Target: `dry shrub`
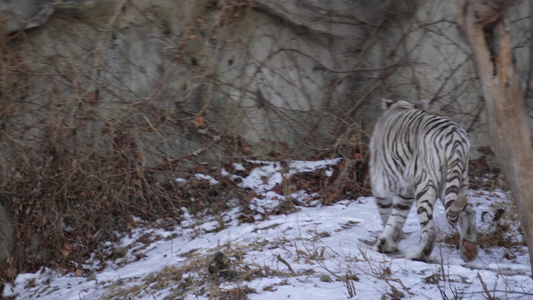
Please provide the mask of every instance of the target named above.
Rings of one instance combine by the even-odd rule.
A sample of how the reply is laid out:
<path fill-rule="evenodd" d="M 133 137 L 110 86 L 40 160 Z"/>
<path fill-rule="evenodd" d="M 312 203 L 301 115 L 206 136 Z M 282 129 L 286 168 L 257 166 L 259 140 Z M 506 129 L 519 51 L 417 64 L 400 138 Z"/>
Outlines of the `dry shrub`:
<path fill-rule="evenodd" d="M 117 120 L 104 125 L 97 141 L 86 142 L 74 129 L 66 129 L 61 122 L 49 123 L 47 130 L 48 134 L 38 148 L 34 149 L 35 143 L 11 143 L 11 158 L 1 162 L 2 178 L 0 182 L 0 194 L 12 216 L 15 225 L 16 243 L 13 259 L 1 269 L 3 280 L 10 280 L 15 276 L 6 270 L 13 265 L 18 272 L 34 271 L 44 265 L 63 269 L 68 272 L 83 273 L 76 264 L 86 259 L 105 242 L 118 240 L 118 232 L 131 230 L 135 223 L 131 216 L 152 220 L 159 218 L 180 219 L 183 206 L 192 214 L 217 214 L 229 208 L 228 199 L 239 199 L 244 223 L 255 213 L 248 206 L 250 200 L 258 195 L 250 190 L 244 190 L 238 186 L 239 180 L 232 180 L 222 175 L 220 169 L 201 166 L 189 169 L 191 175 L 187 182 L 176 182 L 175 164 L 170 163 L 151 168 L 144 165 L 143 158 L 136 142 L 137 138 L 131 129 L 133 125 Z M 328 176 L 324 170 L 293 175 L 280 186 L 279 194 L 287 196 L 293 191 L 304 189 L 309 193 L 318 193 L 326 205 L 342 199 L 368 194 L 368 186 L 365 169 L 356 166 L 367 166 L 360 153 L 366 153 L 362 146 L 357 146 L 356 160 L 348 158 L 333 168 L 333 175 Z M 197 173 L 207 173 L 219 181 L 213 186 L 209 181 L 192 176 Z M 244 162 L 245 170 L 233 172 L 244 177 L 257 165 L 249 162 Z M 289 198 L 292 205 L 307 205 Z M 232 163 L 226 163 L 224 167 L 232 173 Z M 161 177 L 161 171 L 166 171 L 167 178 Z M 280 213 L 289 212 L 285 208 Z"/>
<path fill-rule="evenodd" d="M 345 129 L 344 133 L 341 134 L 333 148 L 334 152 L 333 157 L 343 157 L 342 162 L 336 166 L 335 171 L 330 178 L 326 177 L 324 182 L 321 186 L 323 187 L 321 194 L 324 200 L 324 204 L 328 205 L 348 197 L 354 199 L 360 196 L 367 196 L 371 195 L 371 191 L 369 177 L 369 156 L 368 143 L 370 135 L 363 131 L 359 124 L 353 123 Z"/>
<path fill-rule="evenodd" d="M 117 240 L 117 232 L 130 230 L 134 224 L 132 216 L 150 220 L 163 217 L 178 218 L 184 206 L 194 213 L 207 209 L 213 213 L 228 207 L 224 200 L 235 195 L 236 185 L 225 181 L 213 188 L 204 180 L 192 180 L 185 184 L 175 182 L 178 167 L 183 169 L 184 160 L 195 166 L 194 158 L 185 157 L 172 163 L 160 153 L 150 153 L 151 159 L 163 157 L 161 165 L 149 167 L 139 144 L 140 134 L 153 133 L 158 128 L 171 125 L 193 133 L 201 125 L 189 121 L 200 120 L 200 116 L 184 110 L 177 112 L 170 121 L 168 108 L 157 107 L 146 101 L 131 102 L 105 85 L 100 86 L 94 70 L 102 67 L 100 61 L 85 60 L 88 69 L 84 69 L 68 58 L 60 55 L 41 57 L 36 53 L 24 57 L 16 51 L 17 47 L 23 48 L 29 45 L 25 32 L 10 35 L 3 31 L 0 23 L 0 145 L 2 152 L 0 159 L 0 196 L 14 223 L 16 243 L 12 256 L 0 266 L 0 283 L 11 280 L 20 272 L 34 271 L 44 265 L 75 272 L 79 271 L 76 263 L 88 258 L 103 242 Z M 160 142 L 170 138 L 159 135 Z M 120 110 L 113 107 L 123 105 Z"/>
<path fill-rule="evenodd" d="M 34 271 L 42 265 L 54 266 L 73 272 L 78 269 L 70 262 L 81 262 L 104 242 L 117 240 L 117 232 L 131 230 L 134 223 L 131 216 L 141 217 L 146 220 L 153 220 L 161 217 L 178 219 L 184 206 L 193 214 L 201 212 L 215 214 L 228 208 L 228 198 L 244 198 L 236 184 L 216 172 L 210 174 L 219 179 L 220 183 L 213 186 L 205 179 L 191 179 L 185 183 L 179 183 L 174 180 L 175 176 L 162 181 L 157 180 L 155 174 L 159 171 L 144 166 L 133 136 L 123 128 L 118 129 L 109 123 L 103 132 L 101 143 L 73 149 L 70 145 L 75 142 L 75 137 L 68 132 L 57 139 L 49 138 L 38 150 L 28 149 L 18 144 L 11 170 L 3 174 L 0 193 L 16 224 L 16 245 L 13 262 L 18 271 Z"/>
<path fill-rule="evenodd" d="M 108 130 L 103 136 L 103 148 L 84 146 L 73 149 L 70 145 L 75 142 L 72 134 L 67 133 L 56 139 L 48 137 L 39 149 L 29 149 L 23 145 L 15 146 L 11 168 L 4 173 L 1 188 L 2 197 L 13 217 L 17 241 L 14 253 L 16 266 L 19 271 L 34 270 L 42 264 L 59 266 L 67 269 L 66 261 L 85 259 L 96 245 L 103 241 L 113 240 L 115 231 L 131 228 L 131 215 L 152 219 L 164 213 L 172 213 L 173 200 L 169 193 L 155 184 L 152 171 L 142 167 L 133 138 L 124 129 Z"/>

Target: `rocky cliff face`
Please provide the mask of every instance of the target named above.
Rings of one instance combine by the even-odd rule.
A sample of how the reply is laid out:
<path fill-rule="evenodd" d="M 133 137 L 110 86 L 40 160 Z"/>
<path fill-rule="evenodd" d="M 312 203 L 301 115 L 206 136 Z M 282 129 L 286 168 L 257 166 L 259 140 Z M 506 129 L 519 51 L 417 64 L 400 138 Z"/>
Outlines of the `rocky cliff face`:
<path fill-rule="evenodd" d="M 50 140 L 64 143 L 63 153 L 54 146 L 46 149 L 51 157 L 69 154 L 82 147 L 96 147 L 116 150 L 133 149 L 137 160 L 144 166 L 175 171 L 202 165 L 212 165 L 238 157 L 309 157 L 335 147 L 343 133 L 348 132 L 362 144 L 366 141 L 374 120 L 380 113 L 378 100 L 383 97 L 412 100 L 425 98 L 431 100 L 432 110 L 456 119 L 468 129 L 473 144 L 472 157 L 480 156 L 476 149 L 489 144 L 485 123 L 484 106 L 468 48 L 456 27 L 454 13 L 447 1 L 423 1 L 355 0 L 345 1 L 219 0 L 154 1 L 136 0 L 26 0 L 0 2 L 0 14 L 5 20 L 3 31 L 10 33 L 0 42 L 3 56 L 1 85 L 2 169 L 14 168 L 19 145 L 36 151 L 48 145 Z M 530 38 L 529 3 L 519 0 L 508 14 L 516 48 L 516 57 L 526 87 L 530 82 L 529 46 Z"/>
<path fill-rule="evenodd" d="M 485 144 L 482 108 L 469 51 L 458 33 L 451 8 L 443 1 L 428 2 L 346 1 L 325 4 L 321 1 L 185 1 L 178 5 L 173 1 L 32 1 L 6 2 L 0 8 L 7 21 L 4 28 L 14 36 L 7 45 L 17 56 L 17 63 L 25 65 L 25 77 L 15 70 L 10 78 L 19 84 L 11 91 L 28 100 L 7 118 L 7 130 L 15 130 L 13 118 L 18 118 L 37 137 L 47 121 L 26 117 L 39 106 L 41 115 L 53 105 L 65 108 L 56 117 L 89 137 L 100 135 L 105 119 L 127 119 L 138 125 L 136 129 L 125 123 L 127 131 L 135 131 L 135 138 L 149 164 L 158 164 L 162 158 L 175 159 L 202 153 L 209 162 L 224 160 L 224 141 L 229 141 L 246 154 L 265 154 L 275 152 L 310 154 L 334 141 L 346 123 L 359 123 L 368 130 L 377 113 L 375 100 L 381 97 L 415 100 L 422 98 L 431 99 L 434 110 L 457 119 L 470 129 L 475 146 Z M 528 25 L 516 9 L 515 27 Z M 83 114 L 92 116 L 82 125 L 77 123 L 76 117 Z M 524 37 L 517 33 L 517 43 L 524 43 Z"/>

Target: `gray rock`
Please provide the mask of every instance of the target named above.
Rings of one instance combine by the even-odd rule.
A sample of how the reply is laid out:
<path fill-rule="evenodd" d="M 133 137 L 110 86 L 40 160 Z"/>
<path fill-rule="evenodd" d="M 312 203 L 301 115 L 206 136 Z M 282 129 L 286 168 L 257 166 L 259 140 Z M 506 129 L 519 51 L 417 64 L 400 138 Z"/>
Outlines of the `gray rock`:
<path fill-rule="evenodd" d="M 45 23 L 54 11 L 53 0 L 7 0 L 0 2 L 0 16 L 6 20 L 5 29 L 8 32 L 18 31 L 32 28 L 40 26 Z"/>

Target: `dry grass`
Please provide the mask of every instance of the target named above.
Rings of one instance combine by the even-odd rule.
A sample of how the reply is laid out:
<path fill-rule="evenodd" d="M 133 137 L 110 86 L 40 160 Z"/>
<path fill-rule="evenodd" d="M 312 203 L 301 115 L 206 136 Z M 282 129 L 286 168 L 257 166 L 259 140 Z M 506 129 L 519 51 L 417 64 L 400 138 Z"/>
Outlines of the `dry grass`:
<path fill-rule="evenodd" d="M 126 282 L 116 282 L 105 285 L 106 291 L 101 299 L 133 298 L 138 295 L 150 294 L 155 295 L 163 291 L 168 294 L 164 299 L 174 299 L 184 297 L 191 294 L 207 296 L 211 299 L 247 299 L 247 295 L 256 292 L 244 283 L 259 278 L 266 278 L 274 276 L 283 278 L 293 276 L 293 274 L 246 262 L 243 259 L 247 252 L 256 249 L 260 249 L 266 246 L 271 247 L 278 247 L 274 244 L 270 244 L 256 243 L 258 244 L 239 245 L 226 244 L 212 251 L 211 255 L 200 254 L 195 251 L 188 254 L 186 263 L 179 267 L 175 266 L 166 267 L 159 271 L 151 273 L 141 279 L 135 278 L 129 280 L 136 284 L 126 284 Z M 231 284 L 231 288 L 222 288 L 222 283 Z"/>

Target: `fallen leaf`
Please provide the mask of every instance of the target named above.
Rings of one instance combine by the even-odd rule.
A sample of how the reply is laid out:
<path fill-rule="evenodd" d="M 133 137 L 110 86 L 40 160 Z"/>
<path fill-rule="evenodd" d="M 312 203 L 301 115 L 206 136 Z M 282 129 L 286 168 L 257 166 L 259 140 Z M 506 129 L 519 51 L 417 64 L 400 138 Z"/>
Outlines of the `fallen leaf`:
<path fill-rule="evenodd" d="M 15 278 L 17 274 L 17 268 L 13 265 L 9 265 L 9 266 L 6 270 L 4 274 L 7 278 Z"/>
<path fill-rule="evenodd" d="M 246 155 L 250 155 L 252 152 L 251 148 L 248 146 L 244 146 L 242 150 L 242 152 Z"/>
<path fill-rule="evenodd" d="M 195 127 L 198 128 L 203 128 L 205 125 L 205 121 L 203 117 L 202 117 L 199 116 L 195 118 Z"/>
<path fill-rule="evenodd" d="M 65 257 L 67 256 L 71 253 L 72 249 L 71 245 L 69 243 L 65 243 L 63 249 L 61 250 L 61 254 Z"/>
<path fill-rule="evenodd" d="M 278 194 L 278 195 L 282 195 L 284 194 L 281 186 L 279 183 L 275 183 L 277 184 L 270 190 L 272 191 Z"/>
<path fill-rule="evenodd" d="M 139 254 L 135 254 L 136 259 L 139 260 L 143 258 L 146 258 L 147 256 L 146 254 L 142 253 L 137 253 Z"/>
<path fill-rule="evenodd" d="M 91 92 L 89 95 L 89 102 L 92 104 L 96 104 L 98 101 L 98 96 L 96 92 Z"/>

